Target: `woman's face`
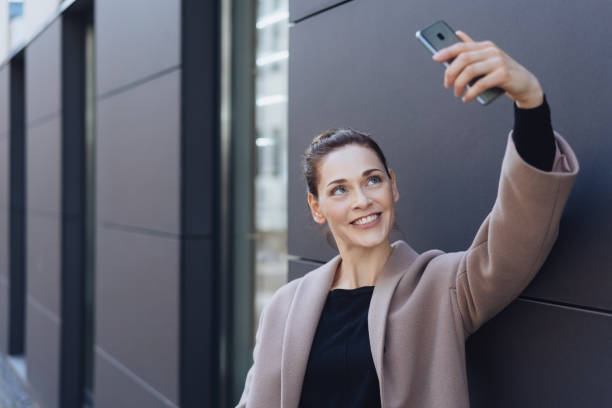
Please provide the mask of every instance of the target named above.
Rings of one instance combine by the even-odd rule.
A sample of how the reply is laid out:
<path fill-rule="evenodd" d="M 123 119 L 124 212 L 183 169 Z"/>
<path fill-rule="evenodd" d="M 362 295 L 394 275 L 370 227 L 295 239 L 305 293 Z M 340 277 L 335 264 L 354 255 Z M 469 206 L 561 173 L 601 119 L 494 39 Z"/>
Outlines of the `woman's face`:
<path fill-rule="evenodd" d="M 356 246 L 365 247 L 373 247 L 387 241 L 394 222 L 394 204 L 400 199 L 393 171 L 389 170 L 391 178 L 387 176 L 383 165 L 374 151 L 366 146 L 351 144 L 334 150 L 326 155 L 319 163 L 318 172 L 318 200 L 309 192 L 308 201 L 315 222 L 322 224 L 327 222 L 339 248 L 350 249 Z"/>

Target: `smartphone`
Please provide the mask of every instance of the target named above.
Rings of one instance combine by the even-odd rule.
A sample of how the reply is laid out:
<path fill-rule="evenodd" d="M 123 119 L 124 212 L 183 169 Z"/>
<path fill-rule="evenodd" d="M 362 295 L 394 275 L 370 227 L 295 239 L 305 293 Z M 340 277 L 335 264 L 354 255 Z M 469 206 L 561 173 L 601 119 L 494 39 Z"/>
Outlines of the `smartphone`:
<path fill-rule="evenodd" d="M 454 30 L 444 21 L 440 20 L 423 29 L 416 32 L 416 36 L 427 49 L 433 54 L 439 50 L 462 40 L 456 35 Z M 481 105 L 487 105 L 505 92 L 502 88 L 494 87 L 486 90 L 479 94 L 476 98 Z M 468 90 L 482 75 L 472 79 L 467 86 Z M 448 67 L 454 58 L 444 62 L 444 66 Z"/>

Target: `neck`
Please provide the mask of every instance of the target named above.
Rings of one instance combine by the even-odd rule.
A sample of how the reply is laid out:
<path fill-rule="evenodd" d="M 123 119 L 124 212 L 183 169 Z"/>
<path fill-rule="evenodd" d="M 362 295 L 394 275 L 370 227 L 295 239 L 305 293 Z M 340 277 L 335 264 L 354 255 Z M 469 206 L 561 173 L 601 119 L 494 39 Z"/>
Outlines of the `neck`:
<path fill-rule="evenodd" d="M 341 259 L 336 272 L 332 288 L 352 289 L 364 286 L 374 286 L 378 277 L 382 271 L 385 264 L 392 250 L 389 240 L 386 240 L 375 247 L 364 248 L 364 247 L 339 248 Z"/>

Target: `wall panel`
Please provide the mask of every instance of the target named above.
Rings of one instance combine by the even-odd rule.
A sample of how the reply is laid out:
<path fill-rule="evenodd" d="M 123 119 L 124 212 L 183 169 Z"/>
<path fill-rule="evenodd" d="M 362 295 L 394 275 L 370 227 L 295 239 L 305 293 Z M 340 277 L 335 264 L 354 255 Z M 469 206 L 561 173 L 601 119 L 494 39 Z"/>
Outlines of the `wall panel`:
<path fill-rule="evenodd" d="M 312 15 L 326 10 L 332 7 L 340 5 L 348 1 L 349 0 L 294 0 L 290 2 L 290 21 L 294 22 L 294 21 L 302 19 Z"/>
<path fill-rule="evenodd" d="M 59 408 L 59 385 L 60 367 L 59 360 L 60 338 L 60 321 L 43 306 L 38 303 L 35 298 L 31 297 L 27 300 L 26 317 L 26 343 L 25 347 L 27 355 L 27 379 L 34 393 L 35 398 L 44 408 Z"/>
<path fill-rule="evenodd" d="M 177 402 L 178 382 L 178 295 L 179 241 L 174 237 L 158 236 L 105 228 L 98 230 L 96 284 L 96 344 L 137 376 L 171 400 Z M 97 389 L 103 395 L 111 391 L 106 389 Z"/>
<path fill-rule="evenodd" d="M 468 339 L 466 346 L 471 400 L 471 406 L 475 408 L 482 407 L 603 407 L 612 405 L 612 391 L 609 387 L 612 363 L 612 352 L 609 340 L 612 336 L 612 314 L 593 312 L 518 299 Z"/>
<path fill-rule="evenodd" d="M 8 281 L 4 275 L 0 275 L 0 353 L 8 353 L 9 317 L 9 286 Z"/>
<path fill-rule="evenodd" d="M 26 221 L 27 228 L 26 241 L 27 289 L 28 297 L 34 298 L 40 305 L 59 319 L 61 314 L 60 305 L 61 266 L 60 262 L 61 224 L 60 217 L 34 214 L 30 213 Z"/>
<path fill-rule="evenodd" d="M 3 209 L 8 211 L 9 206 L 10 174 L 10 157 L 9 153 L 10 145 L 10 139 L 8 135 L 0 136 L 0 201 L 0 205 Z"/>
<path fill-rule="evenodd" d="M 28 126 L 27 131 L 26 145 L 27 159 L 26 183 L 27 209 L 34 212 L 52 214 L 57 217 L 61 212 L 61 121 L 60 117 L 56 116 L 42 123 Z"/>
<path fill-rule="evenodd" d="M 451 251 L 466 249 L 494 203 L 505 145 L 513 123 L 512 101 L 504 96 L 485 108 L 475 102 L 464 104 L 443 86 L 443 66 L 432 61 L 430 54 L 413 36 L 417 30 L 444 16 L 454 29 L 462 29 L 477 40 L 491 39 L 539 78 L 551 107 L 553 125 L 572 145 L 581 163 L 581 171 L 564 212 L 559 240 L 533 286 L 526 291 L 530 296 L 612 311 L 612 276 L 608 272 L 612 267 L 612 258 L 609 252 L 612 215 L 607 209 L 612 205 L 612 176 L 605 158 L 612 154 L 612 144 L 606 135 L 612 123 L 612 117 L 605 113 L 611 103 L 604 97 L 612 86 L 612 72 L 603 68 L 612 57 L 612 51 L 583 43 L 580 24 L 589 24 L 589 31 L 598 37 L 606 34 L 608 24 L 602 16 L 612 11 L 609 4 L 565 4 L 561 7 L 549 1 L 540 2 L 539 7 L 552 10 L 546 17 L 524 12 L 526 5 L 478 1 L 467 8 L 445 0 L 431 2 L 394 2 L 385 7 L 374 1 L 352 1 L 303 20 L 290 27 L 289 132 L 289 251 L 291 255 L 325 262 L 335 254 L 308 213 L 299 157 L 315 135 L 331 127 L 347 126 L 372 134 L 386 153 L 389 165 L 396 173 L 401 198 L 396 208 L 397 221 L 404 234 L 399 236 L 420 252 L 433 248 Z M 581 90 L 573 79 L 577 71 L 590 80 L 581 81 Z M 596 56 L 601 63 L 584 66 L 586 56 Z M 575 49 L 577 54 L 568 59 L 567 49 Z"/>
<path fill-rule="evenodd" d="M 9 130 L 10 98 L 9 83 L 9 64 L 0 67 L 0 139 L 4 137 L 8 136 Z"/>
<path fill-rule="evenodd" d="M 95 389 L 103 391 L 96 393 L 96 406 L 105 407 L 122 408 L 141 407 L 160 408 L 177 407 L 177 405 L 158 392 L 152 387 L 146 383 L 102 349 L 97 347 L 96 353 L 95 374 Z"/>
<path fill-rule="evenodd" d="M 9 303 L 9 264 L 8 260 L 9 250 L 9 191 L 10 187 L 9 170 L 9 125 L 10 103 L 9 76 L 9 68 L 7 64 L 0 68 L 0 353 L 8 351 Z"/>
<path fill-rule="evenodd" d="M 116 95 L 98 101 L 97 138 L 97 148 L 100 159 L 98 166 L 99 216 L 101 221 L 177 234 L 179 230 L 180 144 L 179 131 L 180 105 L 179 101 L 180 91 L 179 87 L 180 71 L 176 70 L 168 74 Z"/>
<path fill-rule="evenodd" d="M 180 2 L 149 2 L 140 0 L 128 3 L 112 0 L 95 3 L 96 141 L 96 211 L 95 346 L 94 405 L 100 406 L 175 406 L 179 400 L 179 306 L 181 218 L 180 213 L 181 173 L 181 135 Z"/>
<path fill-rule="evenodd" d="M 293 260 L 289 260 L 288 269 L 288 281 L 298 278 L 315 269 L 321 265 L 321 263 L 317 263 L 308 261 L 299 260 L 295 260 L 291 259 Z"/>
<path fill-rule="evenodd" d="M 4 203 L 0 205 L 8 209 L 7 234 L 8 243 L 7 254 L 8 269 L 7 273 L 10 290 L 8 296 L 8 354 L 23 355 L 24 349 L 26 296 L 25 243 L 25 166 L 25 118 L 24 53 L 20 52 L 8 64 L 9 79 L 10 83 L 7 87 L 10 102 L 8 124 L 9 130 L 5 139 L 1 142 L 6 149 L 6 171 L 7 183 Z"/>
<path fill-rule="evenodd" d="M 61 246 L 61 211 L 60 207 L 61 179 L 61 19 L 56 19 L 25 48 L 25 181 L 27 202 L 25 219 L 26 229 L 26 287 L 27 295 L 25 355 L 27 368 L 27 378 L 44 407 L 59 407 L 60 389 L 60 342 L 61 312 L 60 308 L 61 280 L 60 252 Z"/>
<path fill-rule="evenodd" d="M 26 50 L 26 60 L 25 69 L 26 79 L 25 83 L 27 110 L 26 123 L 31 124 L 46 120 L 59 114 L 61 107 L 61 84 L 60 80 L 61 70 L 61 20 L 57 19 L 29 44 Z"/>
<path fill-rule="evenodd" d="M 327 9 L 332 2 L 291 0 L 290 31 L 289 86 L 289 213 L 288 244 L 291 257 L 289 279 L 294 279 L 312 270 L 310 261 L 325 262 L 338 253 L 326 243 L 324 231 L 310 218 L 300 163 L 301 155 L 314 136 L 331 127 L 350 127 L 371 134 L 379 143 L 397 176 L 400 200 L 396 207 L 396 220 L 403 232 L 392 236 L 392 240 L 404 239 L 420 253 L 435 247 L 449 252 L 467 249 L 495 201 L 504 151 L 513 122 L 513 103 L 505 95 L 487 107 L 474 102 L 465 104 L 443 85 L 444 67 L 432 61 L 430 53 L 415 39 L 415 31 L 443 18 L 454 28 L 467 32 L 474 40 L 491 40 L 539 78 L 551 108 L 553 127 L 571 143 L 582 168 L 563 214 L 559 238 L 538 275 L 520 298 L 471 337 L 467 345 L 472 406 L 610 406 L 612 396 L 607 386 L 612 378 L 612 358 L 609 349 L 612 303 L 612 256 L 609 250 L 612 240 L 612 172 L 607 159 L 612 153 L 610 104 L 612 51 L 585 40 L 586 36 L 604 38 L 609 30 L 607 17 L 612 11 L 610 3 L 558 3 L 551 0 L 492 3 L 481 0 L 463 6 L 448 0 L 404 2 L 349 1 Z M 536 5 L 540 13 L 525 12 Z"/>
<path fill-rule="evenodd" d="M 151 2 L 147 0 L 139 0 L 127 2 L 118 0 L 95 1 L 96 29 L 96 63 L 98 67 L 96 77 L 98 94 L 104 94 L 162 72 L 179 65 L 180 49 L 180 1 Z"/>

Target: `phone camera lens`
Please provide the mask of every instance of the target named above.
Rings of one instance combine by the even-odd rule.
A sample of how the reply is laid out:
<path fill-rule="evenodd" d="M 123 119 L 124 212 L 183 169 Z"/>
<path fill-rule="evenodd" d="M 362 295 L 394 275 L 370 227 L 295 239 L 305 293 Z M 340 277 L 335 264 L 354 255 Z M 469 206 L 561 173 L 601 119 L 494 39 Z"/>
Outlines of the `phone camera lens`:
<path fill-rule="evenodd" d="M 445 38 L 443 34 L 442 33 L 438 33 L 437 36 L 440 40 L 444 40 Z"/>

